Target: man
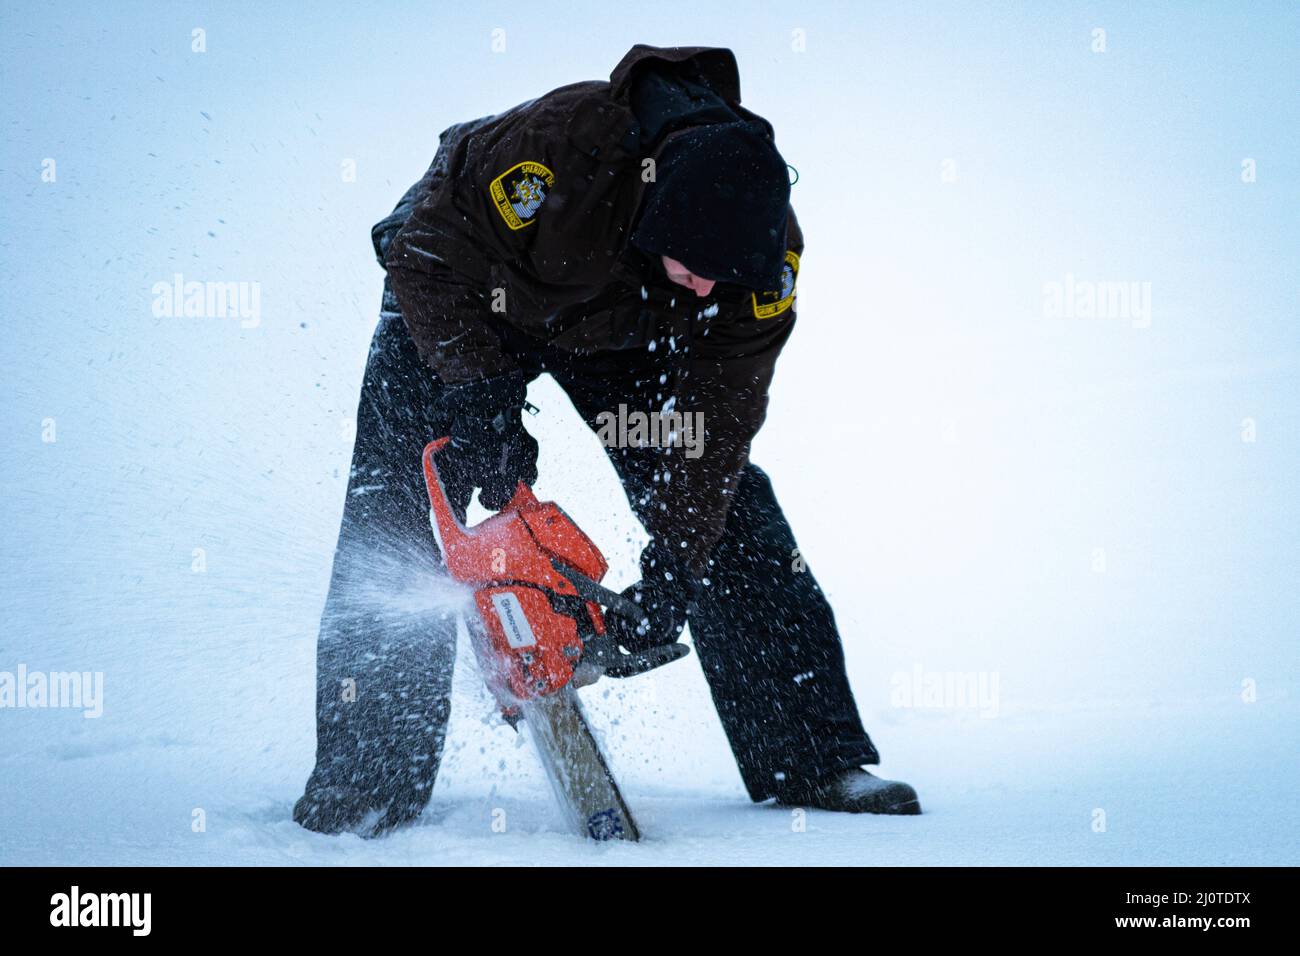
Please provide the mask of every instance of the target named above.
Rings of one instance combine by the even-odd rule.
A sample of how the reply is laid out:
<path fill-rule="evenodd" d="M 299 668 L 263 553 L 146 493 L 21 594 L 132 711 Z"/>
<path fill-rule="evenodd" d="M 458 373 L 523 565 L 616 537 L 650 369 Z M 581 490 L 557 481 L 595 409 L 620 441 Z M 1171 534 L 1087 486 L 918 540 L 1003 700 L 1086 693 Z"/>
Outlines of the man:
<path fill-rule="evenodd" d="M 318 762 L 294 811 L 296 821 L 316 831 L 380 833 L 417 817 L 430 797 L 445 734 L 456 627 L 451 614 L 415 621 L 381 613 L 367 600 L 402 563 L 436 556 L 418 456 L 428 439 L 450 434 L 453 444 L 439 459 L 445 485 L 462 518 L 475 488 L 486 509 L 502 508 L 519 481 L 534 482 L 538 447 L 522 422 L 527 382 L 547 371 L 592 428 L 619 405 L 651 415 L 675 411 L 703 423 L 702 454 L 645 445 L 607 449 L 635 512 L 652 538 L 641 559 L 641 581 L 627 591 L 646 615 L 637 626 L 609 617 L 620 647 L 639 653 L 677 641 L 687 623 L 750 798 L 854 812 L 918 813 L 913 788 L 874 777 L 862 767 L 880 762 L 856 712 L 833 615 L 814 578 L 795 557 L 795 542 L 765 474 L 747 460 L 751 441 L 763 421 L 774 363 L 795 324 L 795 285 L 804 241 L 789 201 L 789 174 L 766 121 L 741 107 L 735 56 L 727 49 L 637 46 L 615 68 L 609 82 L 573 83 L 498 115 L 448 128 L 430 169 L 374 231 L 375 249 L 389 276 L 362 390 L 348 495 L 318 647 Z"/>

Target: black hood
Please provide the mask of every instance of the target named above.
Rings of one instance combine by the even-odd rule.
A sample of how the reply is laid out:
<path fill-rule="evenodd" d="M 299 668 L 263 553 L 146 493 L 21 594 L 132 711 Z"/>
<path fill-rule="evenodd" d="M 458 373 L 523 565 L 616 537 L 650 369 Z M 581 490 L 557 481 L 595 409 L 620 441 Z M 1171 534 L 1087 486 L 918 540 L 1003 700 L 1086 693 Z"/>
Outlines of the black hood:
<path fill-rule="evenodd" d="M 786 252 L 786 234 L 790 189 L 787 166 L 771 139 L 770 129 L 765 122 L 737 120 L 690 128 L 669 137 L 657 156 L 655 181 L 647 185 L 631 243 L 644 253 L 673 258 L 703 278 L 738 284 L 761 292 L 779 288 Z"/>
<path fill-rule="evenodd" d="M 629 95 L 630 105 L 639 123 L 642 150 L 653 150 L 666 135 L 679 129 L 725 122 L 733 122 L 741 118 L 707 82 L 704 78 L 681 65 L 653 62 L 636 72 Z"/>

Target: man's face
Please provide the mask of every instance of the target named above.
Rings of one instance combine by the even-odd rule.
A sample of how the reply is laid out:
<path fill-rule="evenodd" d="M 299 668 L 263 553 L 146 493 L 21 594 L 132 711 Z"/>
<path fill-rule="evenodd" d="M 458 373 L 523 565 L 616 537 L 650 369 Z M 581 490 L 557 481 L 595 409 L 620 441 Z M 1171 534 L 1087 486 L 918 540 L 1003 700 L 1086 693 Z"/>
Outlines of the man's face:
<path fill-rule="evenodd" d="M 661 256 L 663 266 L 668 277 L 674 283 L 693 290 L 698 297 L 705 297 L 709 295 L 716 283 L 715 280 L 706 279 L 695 275 L 681 263 L 667 256 Z"/>

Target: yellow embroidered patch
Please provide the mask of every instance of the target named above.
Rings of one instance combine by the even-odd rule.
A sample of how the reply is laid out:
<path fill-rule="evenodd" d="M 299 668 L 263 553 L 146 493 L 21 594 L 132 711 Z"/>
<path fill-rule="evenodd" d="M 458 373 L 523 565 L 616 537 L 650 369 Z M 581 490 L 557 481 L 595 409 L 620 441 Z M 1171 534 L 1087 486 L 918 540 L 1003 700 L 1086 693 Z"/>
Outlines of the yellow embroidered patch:
<path fill-rule="evenodd" d="M 753 309 L 755 318 L 761 320 L 778 316 L 790 308 L 794 303 L 796 281 L 799 268 L 799 257 L 794 251 L 787 251 L 779 290 L 760 294 L 752 293 Z"/>
<path fill-rule="evenodd" d="M 499 213 L 512 230 L 522 229 L 534 221 L 537 211 L 545 200 L 550 189 L 554 186 L 555 176 L 545 165 L 527 160 L 512 167 L 493 180 L 488 190 Z"/>

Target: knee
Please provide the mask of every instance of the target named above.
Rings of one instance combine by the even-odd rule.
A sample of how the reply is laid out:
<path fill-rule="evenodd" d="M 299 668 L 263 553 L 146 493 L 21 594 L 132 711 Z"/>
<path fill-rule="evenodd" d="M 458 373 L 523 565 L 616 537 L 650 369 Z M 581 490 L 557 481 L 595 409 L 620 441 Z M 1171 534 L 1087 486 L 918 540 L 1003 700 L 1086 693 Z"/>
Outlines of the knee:
<path fill-rule="evenodd" d="M 749 463 L 742 468 L 729 517 L 729 524 L 734 523 L 753 529 L 765 527 L 780 516 L 780 510 L 777 504 L 773 487 L 768 475 L 756 465 Z"/>

